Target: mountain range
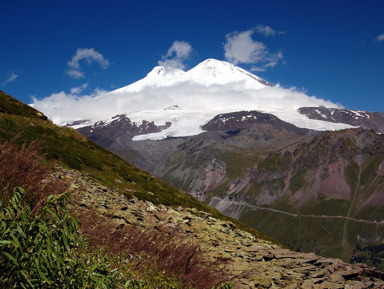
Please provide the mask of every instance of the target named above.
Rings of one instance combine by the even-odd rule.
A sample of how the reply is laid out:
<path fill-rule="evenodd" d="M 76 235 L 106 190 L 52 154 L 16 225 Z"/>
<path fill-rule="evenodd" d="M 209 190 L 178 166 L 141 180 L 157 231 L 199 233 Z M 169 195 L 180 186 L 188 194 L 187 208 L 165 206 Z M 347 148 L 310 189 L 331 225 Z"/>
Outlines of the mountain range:
<path fill-rule="evenodd" d="M 70 128 L 56 126 L 43 114 L 0 91 L 0 166 L 1 196 L 0 288 L 55 288 L 59 285 L 68 288 L 287 288 L 383 288 L 384 273 L 363 263 L 349 264 L 338 259 L 322 257 L 313 253 L 295 252 L 256 230 L 222 213 L 126 162 Z M 129 142 L 134 146 L 128 156 L 157 164 L 157 170 L 165 164 L 164 178 L 179 180 L 194 178 L 181 186 L 196 186 L 195 195 L 243 219 L 244 213 L 250 215 L 253 223 L 290 236 L 297 246 L 305 242 L 309 243 L 305 250 L 315 243 L 321 244 L 328 237 L 329 247 L 334 245 L 330 233 L 314 241 L 310 239 L 319 228 L 331 230 L 341 222 L 345 228 L 340 232 L 334 229 L 335 239 L 342 233 L 346 243 L 351 241 L 351 228 L 355 222 L 363 224 L 359 232 L 360 242 L 354 262 L 371 262 L 379 267 L 383 251 L 380 246 L 363 246 L 364 242 L 374 244 L 373 240 L 363 240 L 367 236 L 380 235 L 380 221 L 369 219 L 379 216 L 381 203 L 375 203 L 381 198 L 370 193 L 381 184 L 382 169 L 375 170 L 382 159 L 380 151 L 382 142 L 380 136 L 371 130 L 357 129 L 321 133 L 296 127 L 280 120 L 275 116 L 255 111 L 241 111 L 228 114 L 220 114 L 204 126 L 205 133 L 191 137 Z M 349 202 L 344 200 L 337 216 L 318 215 L 321 206 L 316 210 L 305 205 L 315 194 L 319 183 L 309 184 L 311 189 L 302 186 L 310 172 L 318 170 L 330 186 L 351 156 L 356 162 L 344 169 L 350 185 L 354 186 L 351 209 L 343 216 L 343 211 Z M 290 207 L 282 200 L 279 207 L 275 206 L 274 197 L 279 200 L 280 192 L 278 186 L 284 186 L 287 177 L 289 181 L 288 189 L 296 200 L 297 206 Z M 320 205 L 336 205 L 325 187 L 321 190 Z M 362 199 L 370 209 L 364 215 L 354 216 Z M 233 179 L 237 175 L 244 175 L 245 168 L 252 165 L 245 178 Z M 248 178 L 253 186 L 249 191 L 243 190 Z M 304 178 L 295 175 L 295 170 L 303 172 Z M 370 188 L 362 196 L 360 187 Z M 337 190 L 347 193 L 343 184 Z M 229 188 L 228 192 L 221 191 L 220 186 Z M 15 184 L 24 188 L 13 190 Z M 323 155 L 331 149 L 335 153 Z M 197 182 L 203 175 L 203 183 Z M 298 206 L 302 211 L 294 213 Z"/>
<path fill-rule="evenodd" d="M 162 139 L 168 137 L 175 137 L 196 135 L 202 132 L 201 126 L 219 114 L 247 110 L 256 110 L 266 113 L 271 113 L 283 120 L 299 127 L 320 130 L 351 128 L 348 124 L 336 122 L 326 122 L 310 118 L 298 111 L 299 107 L 316 107 L 341 108 L 338 105 L 303 93 L 292 88 L 288 90 L 277 85 L 272 85 L 260 78 L 236 66 L 226 62 L 212 59 L 208 59 L 186 72 L 170 67 L 156 67 L 144 78 L 130 85 L 92 98 L 88 97 L 83 98 L 75 96 L 71 99 L 62 100 L 58 96 L 35 102 L 33 106 L 44 113 L 58 125 L 77 125 L 73 127 L 91 125 L 101 120 L 109 123 L 115 115 L 126 114 L 130 120 L 139 124 L 144 120 L 160 125 L 164 125 L 168 122 L 173 123 L 166 130 L 141 136 L 136 136 L 135 140 L 144 139 Z"/>
<path fill-rule="evenodd" d="M 273 85 L 242 69 L 226 62 L 209 59 L 186 72 L 168 67 L 156 67 L 144 78 L 132 84 L 93 99 L 77 100 L 77 106 L 69 110 L 38 103 L 34 105 L 59 124 L 73 127 L 85 136 L 144 170 L 235 218 L 262 231 L 295 250 L 319 253 L 323 255 L 348 260 L 353 249 L 380 246 L 384 241 L 384 136 L 384 114 L 379 112 L 349 110 L 331 102 L 307 95 L 294 89 L 285 89 L 277 85 Z M 382 259 L 362 254 L 362 258 L 377 265 Z"/>

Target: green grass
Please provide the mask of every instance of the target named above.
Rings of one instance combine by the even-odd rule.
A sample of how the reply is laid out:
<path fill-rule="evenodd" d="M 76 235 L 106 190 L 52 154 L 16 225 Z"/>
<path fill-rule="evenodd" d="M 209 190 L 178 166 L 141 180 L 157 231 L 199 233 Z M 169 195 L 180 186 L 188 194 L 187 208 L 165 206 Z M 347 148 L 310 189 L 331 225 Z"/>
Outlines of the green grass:
<path fill-rule="evenodd" d="M 244 151 L 239 150 L 235 151 L 227 151 L 223 153 L 220 154 L 220 158 L 227 166 L 227 178 L 232 179 L 238 178 L 239 177 L 245 174 L 248 169 L 253 167 L 257 160 L 257 158 L 253 154 L 251 155 Z"/>
<path fill-rule="evenodd" d="M 321 199 L 316 200 L 316 202 L 306 204 L 306 205 L 299 208 L 298 213 L 308 215 L 319 215 L 340 216 L 346 216 L 348 211 L 349 205 L 349 201 L 341 199 L 323 198 L 325 199 L 319 198 Z"/>
<path fill-rule="evenodd" d="M 369 158 L 364 164 L 363 169 L 361 175 L 361 184 L 364 185 L 369 183 L 376 175 L 378 168 L 382 162 L 384 158 L 384 153 L 380 153 L 372 158 Z"/>
<path fill-rule="evenodd" d="M 284 214 L 274 212 L 265 210 L 244 210 L 241 219 L 249 225 L 254 227 L 268 235 L 273 235 L 276 240 L 286 245 L 291 249 L 304 252 L 316 252 L 317 254 L 345 259 L 343 255 L 343 250 L 338 250 L 342 239 L 342 228 L 344 224 L 342 220 L 334 219 L 330 220 L 318 218 L 302 217 L 295 217 Z"/>
<path fill-rule="evenodd" d="M 20 115 L 25 116 L 31 118 L 35 118 L 40 119 L 45 118 L 43 114 L 35 109 L 31 107 L 26 105 L 12 97 L 0 90 L 0 107 L 1 111 L 5 111 L 6 114 L 16 115 Z"/>
<path fill-rule="evenodd" d="M 40 151 L 47 159 L 56 161 L 68 168 L 73 169 L 80 170 L 88 174 L 104 184 L 113 188 L 122 190 L 128 188 L 139 193 L 146 193 L 151 192 L 157 195 L 157 199 L 152 199 L 152 201 L 159 202 L 167 200 L 168 204 L 181 205 L 185 196 L 176 190 L 146 173 L 127 163 L 119 157 L 107 151 L 81 135 L 72 129 L 63 127 L 58 127 L 47 121 L 36 119 L 33 123 L 23 116 L 16 116 L 0 115 L 0 132 L 3 137 L 3 141 L 16 138 L 16 142 L 20 144 L 29 144 L 37 140 L 40 145 Z M 17 128 L 10 134 L 8 130 L 10 123 L 15 123 Z M 163 194 L 168 194 L 167 199 Z M 120 180 L 125 182 L 118 182 L 115 180 Z"/>
<path fill-rule="evenodd" d="M 280 169 L 287 166 L 291 164 L 292 160 L 292 155 L 288 153 L 289 154 L 283 154 L 283 156 L 280 152 L 276 152 L 274 153 L 270 153 L 268 157 L 258 163 L 258 168 L 261 170 L 269 170 Z"/>
<path fill-rule="evenodd" d="M 347 182 L 350 187 L 352 192 L 355 191 L 357 183 L 358 183 L 359 175 L 359 167 L 358 163 L 353 160 L 352 159 L 349 165 L 350 166 L 345 167 L 344 172 L 345 177 Z"/>
<path fill-rule="evenodd" d="M 290 179 L 289 186 L 290 189 L 293 194 L 295 193 L 302 188 L 305 184 L 305 171 L 303 170 L 299 170 L 301 171 L 296 171 L 296 173 L 292 175 Z"/>

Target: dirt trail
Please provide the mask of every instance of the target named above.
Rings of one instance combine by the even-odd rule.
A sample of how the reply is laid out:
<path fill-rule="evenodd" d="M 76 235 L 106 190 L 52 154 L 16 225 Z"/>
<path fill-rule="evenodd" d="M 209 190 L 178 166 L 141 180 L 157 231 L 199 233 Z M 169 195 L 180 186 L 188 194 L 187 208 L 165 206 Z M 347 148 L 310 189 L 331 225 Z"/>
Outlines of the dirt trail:
<path fill-rule="evenodd" d="M 315 218 L 336 219 L 341 219 L 362 223 L 370 224 L 383 225 L 384 227 L 384 220 L 380 221 L 374 221 L 361 219 L 357 219 L 352 217 L 346 216 L 340 216 L 320 215 L 312 215 L 296 214 L 271 208 L 264 207 L 258 206 L 242 203 L 238 203 L 238 204 L 252 208 L 256 210 L 265 210 L 274 212 L 287 215 L 294 217 L 311 218 Z"/>

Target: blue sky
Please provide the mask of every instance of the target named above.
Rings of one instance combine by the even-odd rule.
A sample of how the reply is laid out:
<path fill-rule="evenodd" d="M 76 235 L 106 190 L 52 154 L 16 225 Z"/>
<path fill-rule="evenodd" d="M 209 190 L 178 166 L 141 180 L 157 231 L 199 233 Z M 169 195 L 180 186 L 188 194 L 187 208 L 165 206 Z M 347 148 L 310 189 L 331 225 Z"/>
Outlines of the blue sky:
<path fill-rule="evenodd" d="M 129 84 L 144 77 L 155 66 L 161 64 L 173 65 L 188 70 L 207 58 L 214 58 L 231 62 L 269 81 L 288 88 L 294 86 L 310 95 L 341 104 L 348 108 L 384 112 L 384 0 L 346 1 L 341 0 L 307 1 L 206 0 L 202 1 L 123 1 L 105 0 L 73 1 L 44 0 L 34 1 L 4 0 L 0 2 L 0 89 L 26 103 L 32 103 L 32 96 L 41 99 L 62 91 L 80 95 L 92 95 L 101 90 L 109 91 Z"/>

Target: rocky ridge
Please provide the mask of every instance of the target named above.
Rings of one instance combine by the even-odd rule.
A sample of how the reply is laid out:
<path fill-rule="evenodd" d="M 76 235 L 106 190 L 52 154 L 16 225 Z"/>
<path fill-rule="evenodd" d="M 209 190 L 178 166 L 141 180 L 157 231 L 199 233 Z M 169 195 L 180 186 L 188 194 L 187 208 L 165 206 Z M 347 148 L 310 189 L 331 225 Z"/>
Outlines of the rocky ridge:
<path fill-rule="evenodd" d="M 360 111 L 347 109 L 333 108 L 329 108 L 322 106 L 317 107 L 301 107 L 297 111 L 311 119 L 321 120 L 336 123 L 343 123 L 368 129 L 372 129 L 380 133 L 384 133 L 384 113 L 365 111 Z"/>
<path fill-rule="evenodd" d="M 78 131 L 85 136 L 98 143 L 105 147 L 113 146 L 114 144 L 119 142 L 124 143 L 132 140 L 133 137 L 139 135 L 152 133 L 159 132 L 171 126 L 171 122 L 168 122 L 163 125 L 156 125 L 153 121 L 151 122 L 143 120 L 141 124 L 132 121 L 124 114 L 114 116 L 110 121 L 99 121 L 91 125 L 85 126 L 78 128 Z M 74 126 L 73 122 L 72 124 L 68 124 L 68 126 Z"/>
<path fill-rule="evenodd" d="M 238 133 L 242 130 L 253 127 L 257 125 L 261 126 L 262 125 L 267 126 L 267 125 L 275 129 L 275 130 L 282 131 L 296 135 L 308 135 L 314 132 L 304 128 L 299 128 L 291 124 L 286 122 L 271 114 L 259 112 L 260 111 L 241 111 L 237 112 L 223 114 L 220 114 L 216 116 L 201 128 L 206 131 L 217 131 L 226 132 L 233 135 L 233 134 Z"/>
<path fill-rule="evenodd" d="M 217 219 L 206 213 L 195 209 L 181 208 L 173 208 L 162 205 L 155 205 L 147 201 L 142 201 L 132 197 L 128 199 L 120 193 L 99 184 L 90 178 L 76 171 L 60 168 L 58 172 L 59 176 L 72 182 L 72 188 L 71 211 L 83 221 L 91 213 L 95 223 L 88 228 L 82 227 L 83 232 L 89 232 L 92 236 L 92 227 L 96 227 L 96 219 L 101 220 L 106 223 L 111 235 L 125 228 L 137 227 L 147 231 L 153 230 L 165 234 L 169 234 L 170 230 L 177 228 L 184 238 L 198 245 L 205 258 L 217 266 L 218 270 L 225 272 L 236 288 L 379 288 L 384 288 L 384 273 L 375 271 L 364 264 L 347 264 L 338 259 L 324 258 L 311 253 L 294 252 L 272 242 L 260 239 L 249 233 L 238 229 L 233 223 Z M 114 242 L 125 242 L 122 238 Z"/>

